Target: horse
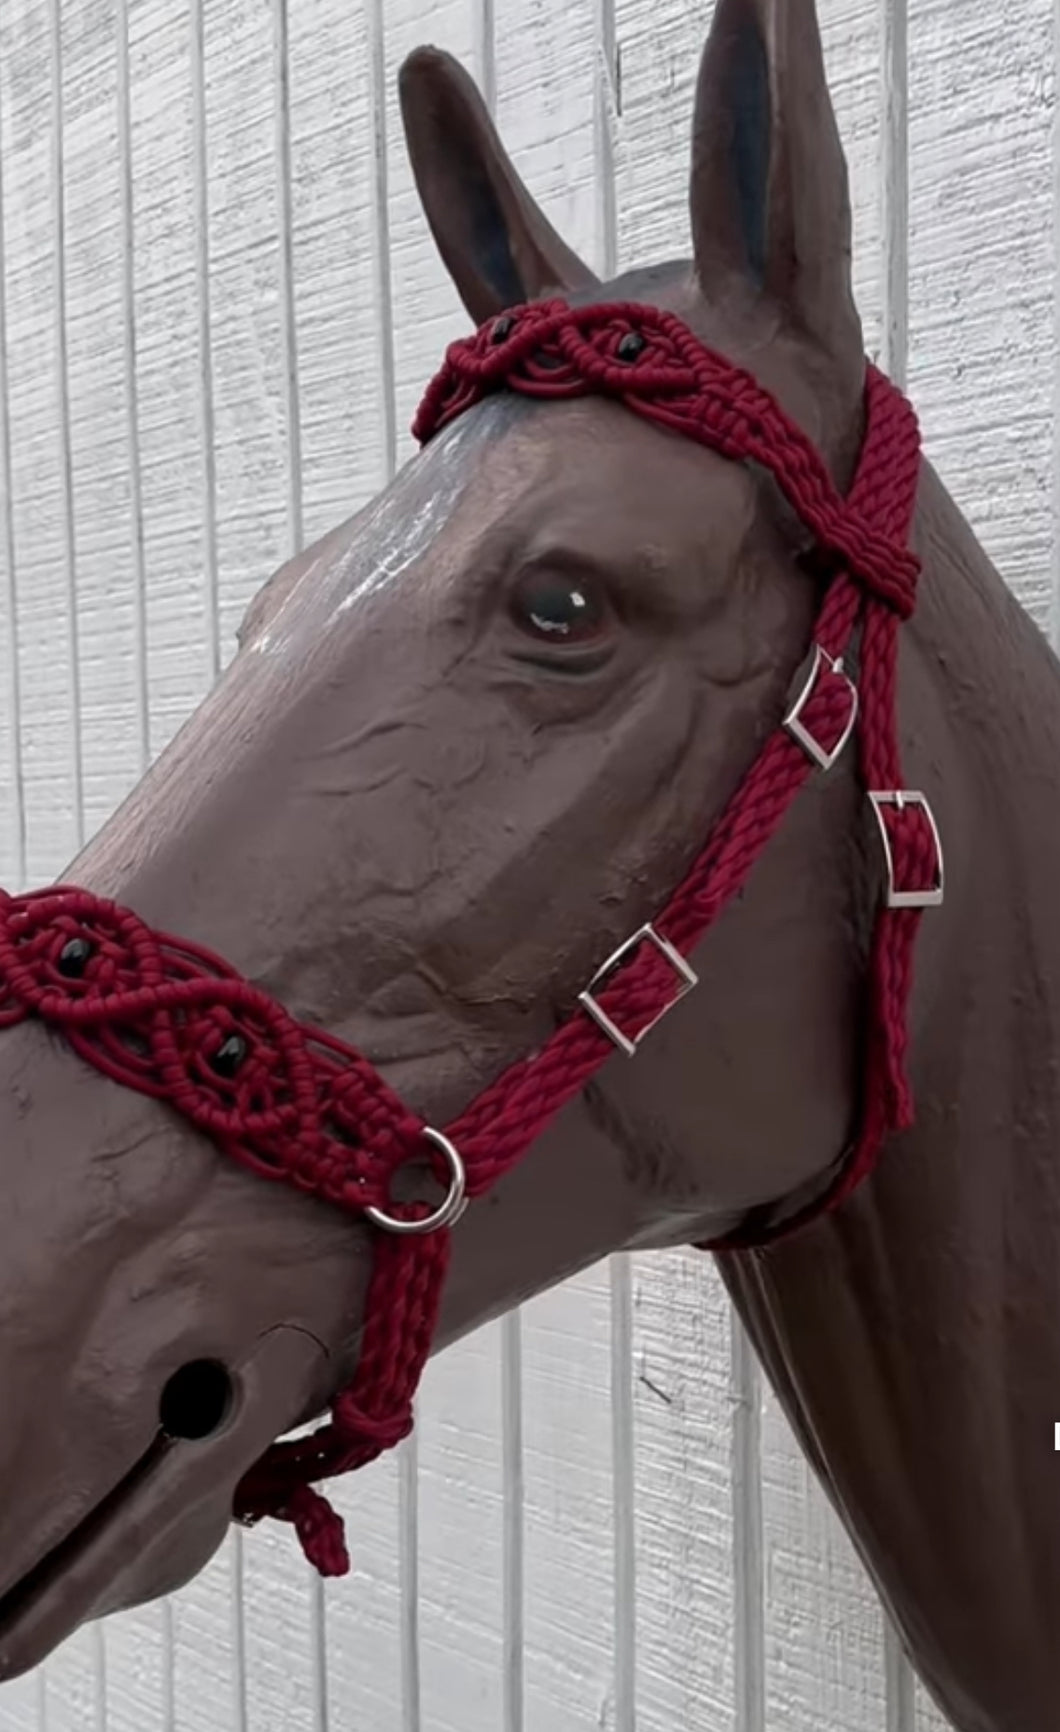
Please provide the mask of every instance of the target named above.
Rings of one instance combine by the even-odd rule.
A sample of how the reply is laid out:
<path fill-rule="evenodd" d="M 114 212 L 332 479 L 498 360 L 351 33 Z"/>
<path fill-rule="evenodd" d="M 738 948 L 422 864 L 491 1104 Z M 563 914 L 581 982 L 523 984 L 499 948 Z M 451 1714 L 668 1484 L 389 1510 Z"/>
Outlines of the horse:
<path fill-rule="evenodd" d="M 518 176 L 469 77 L 444 53 L 420 48 L 400 71 L 402 117 L 424 213 L 477 335 L 454 346 L 419 415 L 422 449 L 368 508 L 283 566 L 251 603 L 233 662 L 178 737 L 71 866 L 68 885 L 0 899 L 0 1298 L 5 1409 L 0 1422 L 0 1678 L 25 1673 L 83 1622 L 172 1591 L 206 1565 L 233 1520 L 287 1519 L 325 1574 L 345 1568 L 342 1540 L 315 1484 L 400 1440 L 423 1359 L 617 1249 L 708 1246 L 801 1446 L 856 1545 L 917 1672 L 957 1732 L 1052 1732 L 1060 1699 L 1060 1502 L 1054 1498 L 1052 1369 L 1060 1358 L 1057 1022 L 1060 678 L 1053 654 L 993 568 L 918 446 L 911 409 L 867 361 L 851 287 L 850 199 L 812 0 L 718 0 L 698 73 L 690 179 L 693 255 L 601 282 L 554 231 Z"/>

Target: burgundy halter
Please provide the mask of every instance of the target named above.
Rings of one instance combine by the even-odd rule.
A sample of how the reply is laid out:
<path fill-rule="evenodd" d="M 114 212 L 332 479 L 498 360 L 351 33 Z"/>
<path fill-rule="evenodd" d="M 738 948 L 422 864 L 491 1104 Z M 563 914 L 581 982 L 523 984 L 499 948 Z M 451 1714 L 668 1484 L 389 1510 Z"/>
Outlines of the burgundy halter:
<path fill-rule="evenodd" d="M 866 438 L 853 485 L 843 500 L 815 448 L 752 377 L 706 347 L 673 315 L 630 303 L 571 308 L 557 299 L 508 312 L 450 349 L 419 410 L 413 430 L 421 444 L 485 395 L 504 389 L 541 399 L 606 394 L 649 421 L 770 472 L 831 564 L 800 695 L 765 743 L 692 866 L 663 909 L 604 962 L 543 1049 L 498 1076 L 443 1133 L 411 1114 L 364 1057 L 338 1039 L 302 1024 L 218 957 L 187 941 L 151 930 L 132 912 L 73 887 L 0 898 L 0 1029 L 34 1016 L 56 1027 L 83 1059 L 119 1083 L 170 1104 L 237 1161 L 267 1179 L 282 1180 L 370 1220 L 377 1228 L 362 1347 L 354 1381 L 334 1401 L 330 1421 L 313 1435 L 273 1445 L 238 1489 L 235 1514 L 247 1523 L 268 1515 L 293 1522 L 308 1557 L 324 1575 L 348 1569 L 341 1521 L 311 1484 L 362 1466 L 409 1434 L 413 1397 L 430 1348 L 448 1261 L 450 1228 L 468 1201 L 486 1194 L 615 1050 L 633 1056 L 647 1032 L 697 981 L 687 958 L 740 887 L 811 773 L 828 771 L 856 735 L 860 775 L 878 829 L 886 881 L 872 946 L 860 1131 L 827 1193 L 777 1227 L 737 1232 L 714 1249 L 762 1245 L 840 1203 L 873 1168 L 885 1136 L 913 1122 L 904 1059 L 913 949 L 922 909 L 942 901 L 942 856 L 935 822 L 923 794 L 903 788 L 895 721 L 898 625 L 913 612 L 919 562 L 907 546 L 921 461 L 916 418 L 906 400 L 872 365 L 866 370 Z M 439 1208 L 392 1203 L 390 1183 L 398 1167 L 427 1153 L 447 1188 Z M 860 686 L 846 667 L 859 641 Z"/>

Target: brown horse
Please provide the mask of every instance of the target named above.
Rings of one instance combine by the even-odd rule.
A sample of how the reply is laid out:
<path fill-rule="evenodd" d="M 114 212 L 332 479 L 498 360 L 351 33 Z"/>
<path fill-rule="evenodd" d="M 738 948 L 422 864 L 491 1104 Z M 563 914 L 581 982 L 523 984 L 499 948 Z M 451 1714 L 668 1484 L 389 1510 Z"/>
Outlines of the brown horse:
<path fill-rule="evenodd" d="M 283 568 L 252 605 L 236 660 L 181 736 L 71 870 L 73 880 L 223 954 L 301 1019 L 353 1043 L 430 1123 L 445 1124 L 510 1062 L 543 1045 L 606 955 L 663 904 L 781 714 L 808 644 L 821 586 L 800 528 L 761 473 L 661 431 L 601 397 L 538 405 L 499 395 L 457 419 L 366 511 Z M 721 1255 L 724 1278 L 803 1446 L 860 1550 L 923 1679 L 960 1732 L 1053 1732 L 1060 1714 L 1060 1528 L 1050 1388 L 1060 1357 L 1060 1197 L 1053 1151 L 1060 1098 L 1052 1031 L 1060 1000 L 1054 861 L 1060 863 L 1060 680 L 1052 657 L 925 466 L 913 534 L 923 565 L 916 618 L 902 629 L 898 715 L 910 786 L 929 788 L 947 849 L 946 897 L 920 937 L 909 1049 L 918 1118 L 844 1206 L 769 1249 Z M 225 1535 L 237 1483 L 273 1438 L 320 1411 L 357 1364 L 373 1235 L 324 1203 L 251 1178 L 163 1105 L 106 1081 L 33 1020 L 0 1039 L 1 1293 L 5 1403 L 0 1425 L 0 1676 L 32 1667 L 82 1621 L 169 1591 L 199 1570 Z M 747 884 L 692 957 L 700 981 L 629 1061 L 616 1055 L 493 1192 L 458 1222 L 436 1349 L 618 1248 L 702 1243 L 820 1195 L 840 1160 L 858 1109 L 865 954 L 881 874 L 850 755 L 804 790 Z M 605 289 L 555 235 L 515 174 L 468 79 L 443 55 L 422 50 L 405 65 L 401 94 L 417 181 L 440 251 L 476 323 L 528 299 L 627 300 L 676 313 L 702 340 L 752 372 L 812 439 L 845 490 L 864 439 L 866 361 L 851 292 L 847 184 L 810 0 L 719 0 L 699 79 L 690 192 L 695 261 L 638 272 Z"/>

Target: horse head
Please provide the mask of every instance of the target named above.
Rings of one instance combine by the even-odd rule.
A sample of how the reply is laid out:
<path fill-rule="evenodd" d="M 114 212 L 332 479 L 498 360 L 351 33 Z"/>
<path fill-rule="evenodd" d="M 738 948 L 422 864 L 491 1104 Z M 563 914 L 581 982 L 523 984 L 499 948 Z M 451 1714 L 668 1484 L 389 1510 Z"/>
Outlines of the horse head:
<path fill-rule="evenodd" d="M 405 1407 L 338 1402 L 326 1443 L 264 1452 L 367 1376 L 400 1381 L 405 1366 L 619 1248 L 750 1242 L 749 1223 L 791 1221 L 830 1193 L 861 1111 L 865 992 L 892 819 L 873 825 L 849 737 L 856 689 L 838 654 L 812 655 L 827 597 L 852 554 L 838 503 L 857 485 L 874 398 L 851 288 L 848 189 L 811 0 L 719 0 L 699 73 L 689 181 L 693 256 L 601 283 L 554 232 L 512 167 L 472 82 L 444 53 L 417 51 L 400 75 L 407 138 L 427 221 L 479 335 L 454 351 L 420 414 L 423 448 L 367 509 L 282 567 L 250 606 L 232 664 L 172 745 L 69 871 L 80 891 L 8 902 L 0 962 L 0 1075 L 2 1376 L 8 1395 L 0 1425 L 0 1675 L 31 1667 L 82 1621 L 169 1591 L 204 1566 L 237 1510 L 291 1518 L 322 1568 L 342 1566 L 315 1495 L 284 1488 L 286 1470 L 365 1460 L 407 1430 Z M 792 798 L 765 820 L 696 942 L 669 945 L 654 925 L 785 723 Z M 929 781 L 948 728 L 925 655 L 910 636 L 900 694 L 911 789 Z M 667 370 L 710 366 L 720 357 L 728 419 L 699 439 L 675 423 Z M 600 968 L 637 950 L 666 1011 L 647 1037 L 622 1029 Z M 734 1247 L 722 1257 L 779 1387 L 787 1364 L 740 1269 L 761 1265 Z M 331 1088 L 327 1162 L 298 1161 L 299 1101 Z M 823 748 L 792 726 L 822 676 L 837 734 Z M 616 377 L 647 344 L 657 362 L 650 415 Z M 918 963 L 926 980 L 952 939 L 948 904 L 924 931 Z M 917 482 L 877 538 L 900 562 Z M 357 1143 L 367 1121 L 387 1171 L 380 1191 Z M 494 1105 L 519 1159 L 497 1160 L 485 1101 Z M 779 468 L 758 455 L 771 427 L 790 455 Z M 961 816 L 945 788 L 936 807 L 942 833 Z"/>

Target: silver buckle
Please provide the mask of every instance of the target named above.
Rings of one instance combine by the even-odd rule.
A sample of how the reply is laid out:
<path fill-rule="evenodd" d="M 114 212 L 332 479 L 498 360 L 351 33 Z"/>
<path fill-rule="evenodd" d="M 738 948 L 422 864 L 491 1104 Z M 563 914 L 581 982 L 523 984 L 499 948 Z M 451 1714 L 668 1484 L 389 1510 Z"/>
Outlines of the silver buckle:
<path fill-rule="evenodd" d="M 892 791 L 870 791 L 869 796 L 881 835 L 887 872 L 887 904 L 888 908 L 923 909 L 941 906 L 943 902 L 944 882 L 944 861 L 939 830 L 928 800 L 922 792 L 906 790 Z M 931 889 L 902 891 L 896 888 L 893 857 L 890 839 L 883 817 L 882 807 L 893 806 L 900 812 L 913 805 L 922 810 L 931 830 L 937 865 L 936 884 Z"/>
<path fill-rule="evenodd" d="M 806 681 L 793 706 L 783 720 L 783 726 L 819 768 L 826 772 L 831 769 L 841 755 L 851 737 L 858 716 L 859 696 L 857 687 L 844 670 L 842 658 L 833 658 L 819 644 L 815 644 L 812 664 Z M 838 741 L 831 751 L 826 750 L 802 722 L 801 715 L 812 696 L 818 679 L 824 665 L 834 675 L 843 679 L 849 690 L 851 701 L 849 718 Z"/>
<path fill-rule="evenodd" d="M 698 984 L 698 977 L 685 958 L 648 923 L 620 945 L 595 973 L 586 989 L 578 995 L 578 1002 L 619 1049 L 629 1057 L 634 1056 L 643 1039 L 670 1010 Z M 633 1039 L 625 1035 L 605 1012 L 594 996 L 594 992 L 630 951 L 644 941 L 650 942 L 671 965 L 681 979 L 676 994 Z"/>

